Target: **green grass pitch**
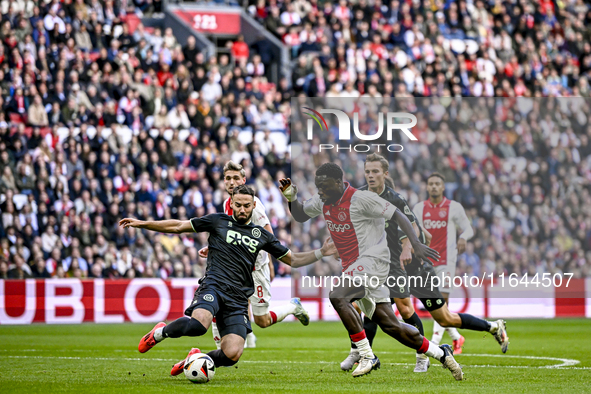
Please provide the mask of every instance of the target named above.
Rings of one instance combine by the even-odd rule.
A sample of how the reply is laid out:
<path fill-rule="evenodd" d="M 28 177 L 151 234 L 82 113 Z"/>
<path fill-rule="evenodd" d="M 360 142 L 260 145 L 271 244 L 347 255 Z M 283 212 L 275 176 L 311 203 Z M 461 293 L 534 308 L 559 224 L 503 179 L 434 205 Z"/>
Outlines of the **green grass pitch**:
<path fill-rule="evenodd" d="M 27 326 L 0 326 L 0 393 L 62 392 L 93 393 L 211 392 L 216 393 L 335 393 L 339 392 L 358 393 L 394 392 L 417 393 L 513 393 L 548 392 L 591 393 L 591 320 L 578 319 L 560 320 L 512 320 L 508 322 L 510 350 L 505 356 L 491 335 L 462 330 L 466 340 L 464 354 L 456 357 L 464 367 L 465 381 L 458 382 L 437 362 L 433 362 L 427 374 L 413 374 L 415 355 L 383 333 L 378 334 L 373 347 L 383 367 L 367 376 L 355 379 L 348 373 L 340 370 L 339 363 L 348 353 L 349 344 L 345 330 L 339 322 L 317 323 L 304 327 L 297 323 L 284 323 L 264 330 L 255 328 L 258 340 L 256 349 L 247 349 L 236 367 L 218 369 L 211 383 L 194 385 L 183 376 L 169 377 L 170 365 L 185 356 L 190 347 L 196 346 L 205 351 L 212 350 L 214 344 L 210 333 L 200 338 L 168 339 L 143 355 L 137 352 L 138 340 L 153 326 L 141 324 L 58 326 L 37 325 Z M 431 321 L 425 321 L 428 337 L 431 332 Z M 449 336 L 444 336 L 444 342 L 450 342 Z"/>

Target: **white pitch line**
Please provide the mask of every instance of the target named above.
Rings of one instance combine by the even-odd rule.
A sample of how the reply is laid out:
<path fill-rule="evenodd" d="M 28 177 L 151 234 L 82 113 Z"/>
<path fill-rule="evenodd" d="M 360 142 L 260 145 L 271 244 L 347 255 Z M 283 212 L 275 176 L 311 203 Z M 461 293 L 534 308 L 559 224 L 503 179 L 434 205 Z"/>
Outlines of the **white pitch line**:
<path fill-rule="evenodd" d="M 502 354 L 504 355 L 496 354 L 462 354 L 458 356 L 488 357 L 509 358 L 523 359 L 544 360 L 555 361 L 559 361 L 562 363 L 560 364 L 545 366 L 540 366 L 537 368 L 559 368 L 568 367 L 580 364 L 579 360 L 563 358 L 546 357 L 536 356 L 526 356 L 510 355 Z"/>
<path fill-rule="evenodd" d="M 464 365 L 468 368 L 498 368 L 521 369 L 552 369 L 575 370 L 591 370 L 591 367 L 571 367 L 580 363 L 580 360 L 549 357 L 527 356 L 489 354 L 488 354 L 463 354 L 460 356 L 493 357 L 497 357 L 521 359 L 529 359 L 555 361 L 559 361 L 562 363 L 548 366 L 525 366 L 503 365 Z M 62 356 L 4 356 L 4 358 L 21 359 L 51 359 L 74 360 L 91 360 L 114 361 L 178 361 L 178 359 L 160 358 L 125 358 L 103 357 L 84 357 Z M 332 364 L 336 361 L 286 361 L 268 360 L 264 361 L 246 360 L 242 360 L 241 363 L 268 364 Z M 386 362 L 383 364 L 389 364 L 395 366 L 413 366 L 416 364 L 404 363 L 396 363 Z"/>

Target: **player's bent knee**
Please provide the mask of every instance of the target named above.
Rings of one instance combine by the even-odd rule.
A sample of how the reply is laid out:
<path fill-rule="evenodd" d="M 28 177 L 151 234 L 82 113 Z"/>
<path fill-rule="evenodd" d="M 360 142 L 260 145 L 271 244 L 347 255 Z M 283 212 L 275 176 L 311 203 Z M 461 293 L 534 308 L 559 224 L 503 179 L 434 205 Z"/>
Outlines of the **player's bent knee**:
<path fill-rule="evenodd" d="M 243 353 L 243 346 L 233 346 L 223 352 L 226 353 L 227 358 L 233 362 L 230 366 L 233 365 L 238 362 L 240 358 Z"/>
<path fill-rule="evenodd" d="M 199 336 L 203 335 L 207 332 L 207 328 L 203 326 L 203 324 L 194 318 L 192 316 L 186 327 L 184 335 L 187 336 Z"/>

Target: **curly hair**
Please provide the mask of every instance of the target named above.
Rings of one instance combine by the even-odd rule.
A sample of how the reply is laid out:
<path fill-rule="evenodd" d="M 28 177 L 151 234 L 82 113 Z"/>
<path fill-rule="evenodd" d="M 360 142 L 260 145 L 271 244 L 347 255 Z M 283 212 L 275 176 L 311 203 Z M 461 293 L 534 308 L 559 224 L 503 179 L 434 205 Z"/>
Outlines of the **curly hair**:
<path fill-rule="evenodd" d="M 316 172 L 316 176 L 326 176 L 330 178 L 338 180 L 342 180 L 344 175 L 342 170 L 337 164 L 333 163 L 324 163 L 318 168 Z"/>

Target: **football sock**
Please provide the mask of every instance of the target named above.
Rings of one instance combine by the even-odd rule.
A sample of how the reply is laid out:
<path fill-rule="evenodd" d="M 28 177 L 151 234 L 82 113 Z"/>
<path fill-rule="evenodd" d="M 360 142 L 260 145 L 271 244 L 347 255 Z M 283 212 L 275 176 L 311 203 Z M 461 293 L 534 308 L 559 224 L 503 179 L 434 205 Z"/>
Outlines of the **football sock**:
<path fill-rule="evenodd" d="M 255 332 L 251 332 L 247 334 L 247 337 L 245 343 L 248 343 L 248 346 L 255 346 L 256 338 L 256 337 L 254 333 Z"/>
<path fill-rule="evenodd" d="M 432 342 L 437 345 L 440 343 L 443 336 L 444 332 L 445 331 L 443 327 L 441 327 L 437 321 L 434 321 L 433 328 L 433 333 L 431 342 Z"/>
<path fill-rule="evenodd" d="M 453 341 L 459 340 L 461 336 L 461 335 L 456 328 L 452 327 L 449 327 L 444 330 L 450 335 L 450 336 Z"/>
<path fill-rule="evenodd" d="M 213 338 L 216 344 L 216 347 L 219 349 L 221 345 L 221 339 L 220 335 L 215 318 L 214 318 L 211 325 Z"/>
<path fill-rule="evenodd" d="M 356 346 L 361 356 L 373 359 L 375 357 L 373 353 L 364 329 L 362 331 L 356 334 L 350 335 L 352 341 Z"/>
<path fill-rule="evenodd" d="M 366 316 L 365 316 L 363 321 L 365 333 L 370 346 L 373 346 L 373 341 L 377 333 L 378 327 L 379 326 Z"/>
<path fill-rule="evenodd" d="M 165 326 L 162 331 L 162 338 L 176 338 L 184 336 L 200 336 L 206 333 L 207 329 L 197 320 L 194 318 L 182 317 Z"/>
<path fill-rule="evenodd" d="M 433 343 L 429 341 L 424 337 L 423 338 L 423 343 L 419 349 L 418 348 L 417 353 L 423 354 L 423 353 L 430 357 L 434 358 L 440 361 L 444 354 L 443 350 L 440 347 Z"/>
<path fill-rule="evenodd" d="M 423 337 L 424 335 L 424 330 L 423 325 L 421 320 L 415 312 L 411 317 L 407 319 L 403 319 L 406 323 L 413 326 L 418 329 L 418 330 Z"/>
<path fill-rule="evenodd" d="M 459 313 L 458 315 L 460 316 L 462 324 L 460 328 L 478 331 L 483 331 L 494 332 L 492 327 L 493 323 L 488 322 L 485 320 L 481 319 L 469 314 Z M 496 322 L 495 326 L 494 330 L 496 331 Z"/>
<path fill-rule="evenodd" d="M 498 326 L 497 322 L 485 322 L 487 323 L 491 326 L 490 327 L 488 330 L 489 332 L 493 334 L 497 332 L 498 328 Z"/>
<path fill-rule="evenodd" d="M 213 360 L 216 367 L 226 367 L 231 366 L 237 363 L 237 361 L 234 361 L 228 358 L 221 349 L 217 349 L 209 352 L 207 354 Z"/>
<path fill-rule="evenodd" d="M 291 303 L 288 303 L 274 308 L 274 310 L 269 312 L 270 315 L 272 320 L 272 324 L 274 324 L 283 321 L 288 315 L 296 313 L 295 312 L 297 307 L 298 306 Z"/>
<path fill-rule="evenodd" d="M 419 330 L 420 334 L 424 336 L 424 330 L 423 325 L 421 320 L 415 312 L 410 318 L 404 320 L 406 323 L 415 327 Z"/>
<path fill-rule="evenodd" d="M 154 339 L 158 342 L 162 341 L 164 339 L 163 335 L 163 331 L 164 327 L 163 327 L 156 329 L 154 332 Z"/>

